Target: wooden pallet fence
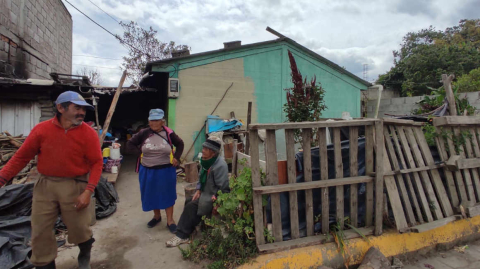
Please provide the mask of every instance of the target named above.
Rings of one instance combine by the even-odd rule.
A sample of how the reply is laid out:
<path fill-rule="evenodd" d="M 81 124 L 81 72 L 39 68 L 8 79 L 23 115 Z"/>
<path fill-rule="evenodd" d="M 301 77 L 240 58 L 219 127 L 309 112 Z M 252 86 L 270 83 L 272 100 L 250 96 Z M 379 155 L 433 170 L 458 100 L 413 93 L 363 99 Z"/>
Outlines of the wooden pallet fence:
<path fill-rule="evenodd" d="M 436 141 L 441 160 L 447 162 L 451 157 L 455 156 L 459 158 L 457 169 L 453 171 L 446 168 L 444 170 L 447 183 L 448 194 L 452 202 L 452 205 L 458 213 L 466 212 L 469 218 L 480 214 L 480 180 L 479 176 L 480 160 L 480 117 L 456 116 L 447 116 L 445 117 L 436 118 L 432 121 L 437 133 Z"/>
<path fill-rule="evenodd" d="M 333 236 L 329 235 L 329 216 L 334 215 L 339 226 L 343 228 L 348 239 L 362 236 L 350 229 L 344 222 L 349 217 L 351 225 L 356 227 L 364 235 L 374 234 L 378 235 L 382 233 L 383 198 L 383 128 L 381 120 L 371 119 L 365 119 L 348 121 L 287 123 L 275 124 L 252 124 L 249 131 L 250 157 L 254 195 L 255 226 L 256 242 L 261 253 L 265 253 L 328 242 L 333 240 Z M 288 184 L 279 185 L 277 171 L 276 131 L 285 133 Z M 344 177 L 340 136 L 341 127 L 348 127 L 350 136 L 349 165 L 350 177 Z M 358 134 L 361 126 L 365 127 L 366 154 L 366 173 L 376 175 L 358 176 Z M 282 231 L 282 222 L 280 198 L 280 193 L 288 193 L 291 239 L 284 241 Z M 273 243 L 266 242 L 264 235 L 264 211 L 262 207 L 262 195 L 270 195 Z M 299 132 L 302 138 L 304 182 L 296 183 L 295 132 Z M 333 141 L 335 165 L 335 178 L 328 180 L 328 164 L 326 136 L 326 128 L 331 128 L 333 132 Z M 366 183 L 366 208 L 365 225 L 359 228 L 358 203 L 358 187 L 359 183 Z M 266 179 L 263 187 L 261 183 L 259 151 L 259 139 L 258 132 L 261 128 L 266 130 L 265 149 L 265 162 Z M 303 238 L 299 226 L 298 197 L 298 191 L 305 191 L 305 211 L 306 231 Z M 312 144 L 319 147 L 319 154 L 320 180 L 313 181 L 312 174 L 312 161 L 311 150 Z M 316 221 L 314 214 L 313 189 L 320 189 L 322 203 L 320 209 L 321 215 Z M 329 187 L 335 187 L 336 208 L 335 212 L 329 212 Z M 350 186 L 349 204 L 345 205 L 344 188 Z M 315 231 L 315 221 L 321 222 L 322 226 L 322 231 Z M 349 207 L 349 215 L 345 216 L 344 211 L 345 207 Z M 373 155 L 376 148 L 378 153 Z"/>
<path fill-rule="evenodd" d="M 445 224 L 456 219 L 446 190 L 443 184 L 438 169 L 443 166 L 436 165 L 422 130 L 423 123 L 418 123 L 408 120 L 384 119 L 385 155 L 385 184 L 388 195 L 388 200 L 392 210 L 397 228 L 400 232 L 409 231 L 419 232 L 428 230 Z"/>

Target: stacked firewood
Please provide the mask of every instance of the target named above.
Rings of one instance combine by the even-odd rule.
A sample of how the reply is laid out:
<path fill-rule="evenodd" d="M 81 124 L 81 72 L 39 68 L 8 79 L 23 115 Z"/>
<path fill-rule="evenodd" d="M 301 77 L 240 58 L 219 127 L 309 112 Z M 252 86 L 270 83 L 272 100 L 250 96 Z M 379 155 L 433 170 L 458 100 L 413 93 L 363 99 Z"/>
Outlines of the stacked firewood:
<path fill-rule="evenodd" d="M 0 133 L 0 169 L 2 169 L 6 164 L 13 156 L 16 152 L 22 145 L 26 138 L 22 135 L 16 136 L 12 136 L 9 132 Z M 23 168 L 12 180 L 12 184 L 22 184 L 26 182 L 28 178 L 29 173 L 32 168 L 36 167 L 36 162 L 37 161 L 33 160 Z"/>

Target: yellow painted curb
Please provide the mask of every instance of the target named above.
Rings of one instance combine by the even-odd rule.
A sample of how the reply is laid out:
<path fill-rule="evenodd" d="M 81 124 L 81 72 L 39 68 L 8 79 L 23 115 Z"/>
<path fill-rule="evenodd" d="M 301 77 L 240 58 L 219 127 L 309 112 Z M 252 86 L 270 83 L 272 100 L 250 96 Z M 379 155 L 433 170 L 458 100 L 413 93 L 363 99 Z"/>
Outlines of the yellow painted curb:
<path fill-rule="evenodd" d="M 380 236 L 368 236 L 369 242 L 361 238 L 349 240 L 347 245 L 351 256 L 351 260 L 349 265 L 359 264 L 370 247 L 375 246 L 387 257 L 395 256 L 420 250 L 427 247 L 431 247 L 443 243 L 447 243 L 476 234 L 480 228 L 480 216 L 475 217 L 452 222 L 444 226 L 422 233 L 408 233 L 400 234 L 395 231 L 387 232 Z M 335 267 L 342 264 L 344 260 L 342 256 L 339 252 L 335 243 L 327 243 L 329 244 L 319 245 L 301 248 L 269 254 L 261 255 L 255 259 L 252 263 L 244 265 L 238 268 L 247 269 L 263 269 L 308 268 L 323 265 Z"/>

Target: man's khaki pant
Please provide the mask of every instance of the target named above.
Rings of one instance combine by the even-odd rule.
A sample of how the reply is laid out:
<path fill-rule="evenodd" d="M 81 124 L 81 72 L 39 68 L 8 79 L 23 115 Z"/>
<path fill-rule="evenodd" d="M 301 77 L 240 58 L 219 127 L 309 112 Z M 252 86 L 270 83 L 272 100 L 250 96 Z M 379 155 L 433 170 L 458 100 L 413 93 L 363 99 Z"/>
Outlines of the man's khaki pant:
<path fill-rule="evenodd" d="M 85 189 L 88 183 L 70 178 L 50 177 L 42 175 L 36 183 L 33 192 L 32 215 L 31 223 L 32 225 L 32 254 L 31 261 L 34 266 L 45 266 L 54 260 L 57 255 L 57 246 L 54 228 L 58 215 L 61 214 L 62 219 L 68 230 L 68 242 L 75 244 L 83 243 L 92 237 L 92 232 L 90 228 L 91 216 L 87 207 L 79 211 L 75 208 L 76 200 Z"/>

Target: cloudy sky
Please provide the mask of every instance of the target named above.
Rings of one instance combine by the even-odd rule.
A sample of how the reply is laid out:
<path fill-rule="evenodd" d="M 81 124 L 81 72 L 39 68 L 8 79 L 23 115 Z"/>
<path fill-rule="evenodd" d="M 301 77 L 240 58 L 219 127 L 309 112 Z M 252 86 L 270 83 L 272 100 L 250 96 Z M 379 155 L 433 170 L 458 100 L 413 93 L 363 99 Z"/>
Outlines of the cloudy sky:
<path fill-rule="evenodd" d="M 112 0 L 67 0 L 114 34 L 123 34 L 122 28 L 115 20 L 124 22 L 135 21 L 145 28 L 151 26 L 158 31 L 158 39 L 164 42 L 174 41 L 179 44 L 186 44 L 192 48 L 192 53 L 196 53 L 223 48 L 223 42 L 239 40 L 246 44 L 278 38 L 264 30 L 268 26 L 289 37 L 350 71 L 358 76 L 363 78 L 363 64 L 368 64 L 368 80 L 373 81 L 393 65 L 392 50 L 398 49 L 404 35 L 409 32 L 427 28 L 431 25 L 440 30 L 458 24 L 458 20 L 479 18 L 480 0 L 458 0 L 453 2 L 444 0 L 375 0 L 365 1 L 343 0 L 290 1 L 270 0 L 251 1 L 247 0 Z M 73 73 L 82 68 L 97 69 L 103 77 L 103 84 L 116 87 L 121 75 L 121 58 L 127 54 L 127 50 L 112 36 L 86 18 L 64 0 L 65 5 L 73 16 Z M 110 17 L 99 8 L 110 14 L 114 19 Z"/>

